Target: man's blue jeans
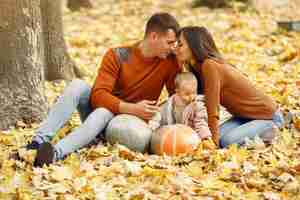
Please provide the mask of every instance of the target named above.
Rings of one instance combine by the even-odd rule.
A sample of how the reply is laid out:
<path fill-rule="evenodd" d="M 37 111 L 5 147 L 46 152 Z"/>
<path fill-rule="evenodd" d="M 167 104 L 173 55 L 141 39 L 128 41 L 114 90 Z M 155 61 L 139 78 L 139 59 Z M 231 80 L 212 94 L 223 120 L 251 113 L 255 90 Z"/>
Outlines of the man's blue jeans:
<path fill-rule="evenodd" d="M 43 122 L 36 132 L 36 136 L 32 139 L 40 143 L 45 142 L 49 142 L 56 134 L 59 129 L 70 119 L 73 112 L 77 109 L 79 112 L 82 123 L 76 130 L 68 135 L 57 143 L 54 147 L 57 153 L 57 159 L 62 159 L 66 155 L 75 151 L 83 147 L 91 142 L 100 133 L 104 130 L 108 123 L 113 117 L 113 113 L 108 110 L 104 108 L 99 108 L 92 110 L 89 100 L 91 91 L 91 87 L 84 81 L 76 79 L 71 82 L 66 88 L 63 93 L 58 99 L 51 109 L 47 117 Z"/>
<path fill-rule="evenodd" d="M 265 133 L 271 131 L 275 128 L 282 128 L 284 124 L 284 120 L 283 115 L 281 111 L 277 110 L 273 115 L 273 119 L 269 120 L 256 120 L 244 118 L 237 117 L 233 117 L 227 121 L 223 123 L 220 127 L 220 143 L 221 147 L 227 147 L 228 145 L 236 143 L 237 144 L 242 144 L 245 142 L 245 138 L 253 139 L 256 136 L 263 137 Z"/>

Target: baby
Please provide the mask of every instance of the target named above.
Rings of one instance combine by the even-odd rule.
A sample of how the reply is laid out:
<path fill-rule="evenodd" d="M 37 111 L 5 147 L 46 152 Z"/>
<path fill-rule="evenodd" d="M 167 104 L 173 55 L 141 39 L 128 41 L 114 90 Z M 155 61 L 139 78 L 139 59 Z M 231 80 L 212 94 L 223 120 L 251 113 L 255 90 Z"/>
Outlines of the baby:
<path fill-rule="evenodd" d="M 197 95 L 197 79 L 192 73 L 188 72 L 184 72 L 178 74 L 175 79 L 175 91 L 176 93 L 169 98 L 166 103 L 163 104 L 159 112 L 149 121 L 149 125 L 152 130 L 156 130 L 158 128 L 163 125 L 178 124 L 184 124 L 194 129 L 201 139 L 208 139 L 211 137 L 211 133 L 207 123 L 207 111 L 204 102 L 204 95 Z"/>

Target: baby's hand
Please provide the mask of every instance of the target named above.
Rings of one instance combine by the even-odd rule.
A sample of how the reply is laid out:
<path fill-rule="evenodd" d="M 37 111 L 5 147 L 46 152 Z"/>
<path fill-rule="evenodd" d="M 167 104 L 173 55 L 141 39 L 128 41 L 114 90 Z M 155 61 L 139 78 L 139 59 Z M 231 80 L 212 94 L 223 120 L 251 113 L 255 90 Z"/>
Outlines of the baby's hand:
<path fill-rule="evenodd" d="M 159 128 L 161 124 L 160 123 L 162 118 L 160 113 L 158 112 L 157 112 L 152 119 L 148 121 L 148 127 L 153 131 L 154 131 Z"/>

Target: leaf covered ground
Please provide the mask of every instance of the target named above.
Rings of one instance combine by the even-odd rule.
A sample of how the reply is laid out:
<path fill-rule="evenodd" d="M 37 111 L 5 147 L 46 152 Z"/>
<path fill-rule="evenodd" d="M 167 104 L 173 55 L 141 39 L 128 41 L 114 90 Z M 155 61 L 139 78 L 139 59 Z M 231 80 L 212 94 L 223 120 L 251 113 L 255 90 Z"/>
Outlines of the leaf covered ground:
<path fill-rule="evenodd" d="M 246 147 L 239 148 L 234 145 L 227 149 L 205 150 L 200 146 L 193 154 L 176 157 L 163 157 L 132 152 L 120 145 L 111 146 L 100 143 L 84 149 L 49 167 L 39 168 L 32 167 L 34 153 L 20 148 L 31 139 L 38 124 L 26 124 L 19 122 L 8 131 L 0 131 L 0 199 L 62 199 L 71 200 L 96 199 L 100 200 L 127 199 L 135 200 L 146 199 L 201 199 L 205 200 L 224 199 L 265 199 L 269 200 L 286 199 L 300 199 L 300 175 L 292 168 L 300 162 L 300 118 L 294 117 L 292 124 L 281 131 L 274 144 L 266 146 L 257 138 L 253 141 L 249 141 Z M 275 98 L 285 111 L 299 112 L 300 106 L 300 33 L 279 30 L 276 25 L 276 20 L 282 17 L 282 13 L 261 13 L 251 10 L 239 12 L 238 8 L 210 10 L 206 8 L 190 9 L 191 1 L 143 0 L 139 1 L 129 0 L 98 0 L 93 2 L 95 8 L 73 13 L 64 8 L 64 28 L 70 54 L 83 71 L 88 74 L 87 81 L 92 84 L 98 68 L 97 64 L 107 48 L 124 44 L 129 44 L 142 38 L 145 22 L 152 13 L 159 11 L 165 11 L 175 15 L 181 25 L 197 25 L 206 26 L 212 33 L 224 57 L 246 74 L 262 90 Z M 46 94 L 51 105 L 64 88 L 66 82 L 46 83 Z M 80 124 L 79 116 L 75 113 L 70 121 L 52 142 L 55 142 Z M 10 159 L 10 155 L 18 150 L 24 162 Z M 296 12 L 293 16 L 286 10 L 287 17 L 297 17 Z"/>

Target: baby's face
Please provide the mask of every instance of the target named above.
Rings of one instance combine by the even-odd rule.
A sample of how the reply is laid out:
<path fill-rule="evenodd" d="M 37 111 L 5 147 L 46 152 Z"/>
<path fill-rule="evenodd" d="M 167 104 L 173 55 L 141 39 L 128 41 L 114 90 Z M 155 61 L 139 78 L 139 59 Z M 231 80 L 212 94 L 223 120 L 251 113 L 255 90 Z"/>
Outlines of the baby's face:
<path fill-rule="evenodd" d="M 186 105 L 192 102 L 195 98 L 197 94 L 197 83 L 196 85 L 195 81 L 182 81 L 179 86 L 180 87 L 176 88 L 176 93 L 178 96 Z"/>

